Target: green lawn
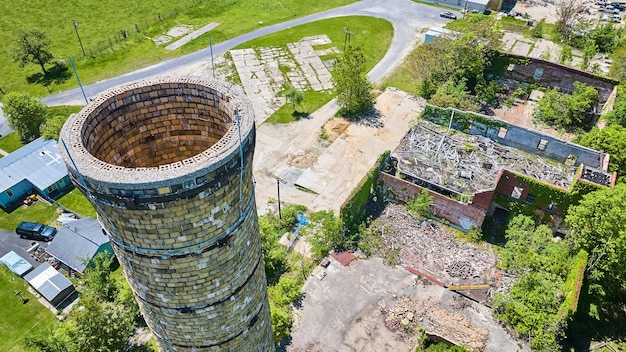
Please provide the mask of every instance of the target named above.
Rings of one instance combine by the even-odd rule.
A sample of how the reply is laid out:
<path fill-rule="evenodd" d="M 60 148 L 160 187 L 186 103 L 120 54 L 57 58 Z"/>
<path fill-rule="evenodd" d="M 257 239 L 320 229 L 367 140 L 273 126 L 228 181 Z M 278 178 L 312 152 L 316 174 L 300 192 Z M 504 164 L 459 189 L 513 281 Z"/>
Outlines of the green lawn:
<path fill-rule="evenodd" d="M 219 22 L 219 26 L 210 32 L 214 44 L 258 28 L 352 3 L 354 0 L 307 1 L 291 0 L 273 1 L 241 0 L 237 1 L 211 0 L 206 1 L 188 0 L 179 2 L 166 0 L 136 1 L 112 0 L 106 1 L 84 0 L 79 5 L 71 3 L 54 4 L 44 0 L 30 0 L 26 2 L 0 2 L 0 12 L 3 18 L 3 29 L 0 33 L 0 40 L 8 51 L 13 42 L 15 29 L 35 27 L 45 30 L 52 42 L 51 49 L 54 56 L 63 60 L 72 55 L 83 83 L 91 83 L 104 78 L 114 76 L 208 46 L 208 33 L 172 53 L 158 47 L 148 38 L 163 34 L 169 29 L 180 24 L 192 25 L 198 28 L 211 22 Z M 37 95 L 44 95 L 78 86 L 70 69 L 58 75 L 61 81 L 53 83 L 47 90 L 41 83 L 27 83 L 27 76 L 36 81 L 40 68 L 34 64 L 21 68 L 11 58 L 11 54 L 0 55 L 0 88 L 6 91 L 27 91 Z M 77 21 L 79 34 L 88 55 L 99 45 L 103 49 L 113 44 L 113 50 L 107 49 L 96 54 L 95 58 L 83 57 L 72 20 Z M 128 39 L 120 41 L 122 30 L 126 31 Z M 115 44 L 118 39 L 123 45 Z M 137 33 L 136 24 L 141 32 Z"/>
<path fill-rule="evenodd" d="M 1 149 L 9 153 L 10 153 L 20 148 L 26 144 L 19 138 L 19 137 L 17 133 L 14 132 L 0 138 L 0 149 Z"/>
<path fill-rule="evenodd" d="M 14 274 L 1 264 L 0 266 L 0 311 L 2 315 L 2 319 L 0 319 L 0 351 L 15 352 L 30 351 L 24 345 L 24 337 L 36 331 L 51 331 L 58 325 L 58 321 L 54 314 L 37 301 L 35 297 L 27 291 L 28 285 L 25 281 Z M 20 298 L 14 294 L 17 291 L 21 291 L 21 295 L 29 300 L 26 304 L 22 304 Z"/>
<path fill-rule="evenodd" d="M 40 201 L 39 201 L 34 204 L 27 207 L 20 207 L 9 214 L 1 210 L 0 211 L 0 230 L 14 231 L 18 224 L 23 221 L 30 221 L 48 224 L 57 219 L 56 207 L 48 205 Z"/>
<path fill-rule="evenodd" d="M 393 29 L 391 23 L 378 18 L 359 16 L 349 16 L 351 17 L 333 18 L 295 27 L 265 36 L 243 44 L 237 47 L 238 49 L 256 47 L 286 47 L 287 43 L 295 42 L 306 36 L 326 34 L 334 44 L 324 45 L 315 49 L 321 49 L 333 46 L 342 51 L 345 38 L 344 28 L 346 27 L 355 34 L 351 39 L 351 43 L 360 46 L 366 59 L 364 67 L 366 72 L 375 66 L 383 57 L 391 43 L 393 36 Z M 302 106 L 298 107 L 295 114 L 290 104 L 285 104 L 266 121 L 272 123 L 287 123 L 314 112 L 333 98 L 332 94 L 307 90 L 304 94 Z M 338 57 L 334 56 L 322 57 L 323 60 L 329 60 Z"/>
<path fill-rule="evenodd" d="M 75 213 L 82 217 L 89 216 L 95 219 L 97 215 L 95 210 L 91 204 L 83 194 L 76 188 L 58 200 L 58 203 Z"/>

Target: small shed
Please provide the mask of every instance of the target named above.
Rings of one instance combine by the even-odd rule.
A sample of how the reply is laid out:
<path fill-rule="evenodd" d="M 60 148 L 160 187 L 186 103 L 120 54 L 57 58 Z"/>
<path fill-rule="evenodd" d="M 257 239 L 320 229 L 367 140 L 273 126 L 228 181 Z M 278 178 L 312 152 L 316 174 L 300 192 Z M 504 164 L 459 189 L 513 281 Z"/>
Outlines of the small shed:
<path fill-rule="evenodd" d="M 25 259 L 19 255 L 15 251 L 11 251 L 5 255 L 1 259 L 0 257 L 0 262 L 9 268 L 12 272 L 21 277 L 25 275 L 28 272 L 33 269 L 33 266 Z"/>
<path fill-rule="evenodd" d="M 32 193 L 37 193 L 48 199 L 58 199 L 73 187 L 70 180 L 66 166 L 60 154 L 58 143 L 54 140 L 49 140 L 38 138 L 25 146 L 0 159 L 0 207 L 6 209 L 20 203 L 27 196 Z"/>
<path fill-rule="evenodd" d="M 47 263 L 43 263 L 24 277 L 25 280 L 39 293 L 49 302 L 56 307 L 58 306 L 76 290 L 70 281 L 55 269 Z"/>
<path fill-rule="evenodd" d="M 438 37 L 451 38 L 451 39 L 460 36 L 460 33 L 445 28 L 439 27 L 431 27 L 426 33 L 425 35 L 424 42 L 427 43 L 433 42 L 434 39 Z"/>
<path fill-rule="evenodd" d="M 46 251 L 65 266 L 79 273 L 83 273 L 86 267 L 95 255 L 106 250 L 113 255 L 113 251 L 107 235 L 103 232 L 99 222 L 91 217 L 86 217 L 64 224 L 50 243 Z"/>

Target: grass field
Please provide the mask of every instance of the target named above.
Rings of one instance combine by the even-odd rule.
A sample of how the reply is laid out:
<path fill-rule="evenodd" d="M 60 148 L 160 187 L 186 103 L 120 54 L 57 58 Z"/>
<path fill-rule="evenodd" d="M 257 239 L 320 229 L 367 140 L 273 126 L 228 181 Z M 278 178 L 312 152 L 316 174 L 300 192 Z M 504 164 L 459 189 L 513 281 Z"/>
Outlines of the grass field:
<path fill-rule="evenodd" d="M 28 221 L 37 222 L 45 224 L 48 224 L 57 219 L 56 207 L 50 206 L 40 201 L 39 201 L 34 204 L 27 207 L 20 207 L 9 214 L 1 210 L 0 211 L 0 230 L 14 231 L 18 224 L 23 221 Z"/>
<path fill-rule="evenodd" d="M 355 34 L 351 39 L 351 43 L 360 46 L 366 59 L 364 67 L 366 72 L 373 68 L 383 57 L 391 43 L 393 36 L 393 29 L 391 23 L 378 18 L 359 16 L 352 16 L 348 17 L 333 18 L 299 26 L 265 36 L 238 46 L 237 49 L 256 47 L 286 47 L 286 43 L 295 42 L 306 36 L 326 34 L 334 44 L 330 45 L 342 50 L 345 37 L 344 28 L 346 27 Z M 315 111 L 333 98 L 332 94 L 307 90 L 304 94 L 304 101 L 295 114 L 290 104 L 286 104 L 270 117 L 267 121 L 271 123 L 283 123 L 290 122 Z M 323 60 L 333 59 L 339 56 L 335 55 L 322 57 Z"/>
<path fill-rule="evenodd" d="M 83 194 L 76 188 L 58 200 L 58 203 L 82 217 L 89 216 L 95 219 L 97 215 L 95 210 L 91 204 Z"/>
<path fill-rule="evenodd" d="M 53 4 L 44 0 L 29 0 L 24 2 L 0 2 L 0 12 L 3 18 L 3 29 L 0 33 L 0 41 L 7 52 L 0 56 L 0 89 L 6 91 L 27 91 L 37 95 L 44 95 L 77 86 L 70 68 L 57 75 L 63 79 L 50 85 L 49 90 L 40 83 L 27 83 L 27 77 L 37 82 L 40 68 L 32 64 L 22 68 L 12 60 L 8 51 L 14 41 L 14 29 L 35 27 L 46 31 L 52 43 L 52 54 L 61 60 L 66 60 L 69 55 L 73 57 L 83 83 L 89 83 L 136 69 L 207 46 L 209 33 L 175 51 L 167 51 L 158 47 L 148 38 L 163 34 L 169 29 L 180 24 L 192 25 L 198 28 L 213 21 L 221 24 L 210 33 L 214 44 L 258 28 L 262 21 L 265 26 L 348 4 L 355 0 L 306 1 L 290 0 L 275 1 L 241 0 L 211 0 L 207 1 L 187 0 L 178 2 L 162 0 L 154 0 L 149 2 L 116 0 L 103 1 L 87 0 L 81 2 L 80 6 L 75 6 L 71 3 Z M 88 54 L 100 43 L 103 49 L 113 42 L 113 50 L 107 49 L 92 57 L 83 57 L 72 20 L 76 20 L 79 35 Z M 123 41 L 123 47 L 115 44 L 124 29 L 129 37 Z M 142 31 L 138 34 L 135 25 Z"/>
<path fill-rule="evenodd" d="M 58 325 L 58 321 L 54 314 L 37 301 L 35 297 L 27 291 L 28 285 L 25 281 L 14 274 L 1 264 L 0 267 L 0 311 L 2 315 L 2 319 L 0 319 L 0 351 L 11 352 L 31 351 L 24 346 L 24 337 L 35 331 L 51 331 Z M 14 294 L 16 291 L 20 291 L 22 296 L 29 300 L 26 304 L 22 304 L 20 298 Z"/>
<path fill-rule="evenodd" d="M 22 147 L 25 144 L 21 140 L 17 133 L 14 132 L 0 138 L 0 148 L 8 153 L 10 153 Z"/>

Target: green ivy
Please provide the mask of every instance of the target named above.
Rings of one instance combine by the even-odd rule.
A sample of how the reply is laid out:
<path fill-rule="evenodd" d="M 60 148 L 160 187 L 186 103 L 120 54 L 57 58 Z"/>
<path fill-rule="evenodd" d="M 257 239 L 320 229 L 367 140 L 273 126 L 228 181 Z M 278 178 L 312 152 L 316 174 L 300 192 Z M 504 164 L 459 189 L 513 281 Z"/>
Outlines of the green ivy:
<path fill-rule="evenodd" d="M 488 130 L 507 126 L 506 124 L 482 115 L 473 113 L 454 111 L 454 115 L 452 123 L 453 128 L 466 133 L 471 130 L 472 126 L 483 131 L 485 134 Z M 432 122 L 446 127 L 449 125 L 452 112 L 452 110 L 446 109 L 430 105 L 425 106 L 425 107 L 421 117 Z"/>

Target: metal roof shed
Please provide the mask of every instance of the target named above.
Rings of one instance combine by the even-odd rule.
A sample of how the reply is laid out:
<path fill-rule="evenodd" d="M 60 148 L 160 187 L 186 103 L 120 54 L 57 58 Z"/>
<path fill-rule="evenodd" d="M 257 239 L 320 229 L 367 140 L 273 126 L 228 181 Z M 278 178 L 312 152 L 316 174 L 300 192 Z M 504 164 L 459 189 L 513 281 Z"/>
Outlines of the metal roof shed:
<path fill-rule="evenodd" d="M 25 259 L 12 250 L 10 252 L 3 256 L 0 260 L 3 264 L 9 268 L 12 272 L 21 277 L 34 267 Z"/>
<path fill-rule="evenodd" d="M 46 251 L 58 260 L 76 272 L 83 273 L 90 260 L 97 254 L 106 250 L 112 255 L 113 251 L 108 236 L 104 234 L 98 221 L 90 217 L 86 217 L 63 225 L 49 245 Z"/>
<path fill-rule="evenodd" d="M 74 292 L 75 288 L 69 280 L 47 263 L 44 263 L 28 274 L 24 278 L 30 285 L 55 307 L 59 306 L 62 302 Z"/>

